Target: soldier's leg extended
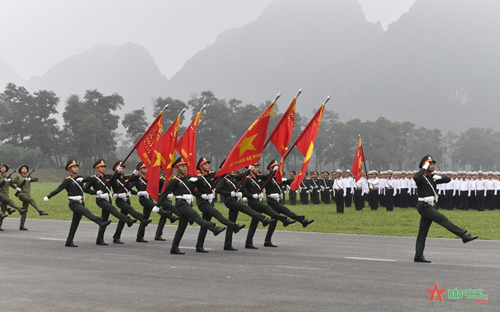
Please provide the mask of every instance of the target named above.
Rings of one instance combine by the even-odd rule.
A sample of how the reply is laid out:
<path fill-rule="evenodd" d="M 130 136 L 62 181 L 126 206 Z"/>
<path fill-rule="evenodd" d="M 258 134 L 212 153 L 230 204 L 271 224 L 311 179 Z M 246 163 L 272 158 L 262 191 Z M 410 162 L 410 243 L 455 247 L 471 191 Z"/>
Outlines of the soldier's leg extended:
<path fill-rule="evenodd" d="M 275 211 L 270 207 L 257 200 L 253 199 L 249 199 L 248 203 L 250 207 L 256 211 L 267 215 L 271 217 L 272 219 L 279 220 L 284 224 L 282 225 L 287 225 L 294 222 L 289 221 L 286 217 L 281 215 Z"/>
<path fill-rule="evenodd" d="M 72 223 L 71 224 L 66 243 L 67 244 L 73 243 L 73 240 L 80 221 L 82 217 L 83 216 L 79 213 L 75 211 L 73 211 Z"/>
<path fill-rule="evenodd" d="M 257 248 L 253 247 L 253 238 L 255 234 L 256 230 L 259 220 L 255 219 L 257 218 L 252 218 L 252 219 L 247 235 L 245 245 L 246 248 L 251 247 L 256 249 Z"/>
<path fill-rule="evenodd" d="M 196 248 L 201 248 L 203 247 L 206 236 L 208 229 L 205 227 L 200 227 L 200 229 L 199 234 L 197 239 Z M 207 212 L 200 209 L 200 211 L 202 211 L 202 218 L 207 221 L 210 222 L 212 218 L 212 217 L 211 213 Z"/>
<path fill-rule="evenodd" d="M 96 243 L 99 244 L 104 243 L 104 235 L 106 228 L 107 227 L 99 227 L 98 234 L 96 239 Z M 107 210 L 103 209 L 101 211 L 101 216 L 103 220 L 103 222 L 105 222 L 109 220 L 109 216 L 110 214 Z"/>
<path fill-rule="evenodd" d="M 161 200 L 163 201 L 157 203 L 158 206 L 161 207 L 160 216 L 155 236 L 155 240 L 159 240 L 163 241 L 164 239 L 162 238 L 163 232 L 164 227 L 167 219 L 170 219 L 170 222 L 173 223 L 177 220 L 178 220 L 178 217 L 175 217 L 171 214 L 173 213 L 177 215 L 179 214 L 177 210 L 173 204 L 170 201 L 166 200 Z"/>
<path fill-rule="evenodd" d="M 149 219 L 153 207 L 155 206 L 153 202 L 148 198 L 143 197 L 139 197 L 139 201 L 140 203 L 143 207 L 143 211 L 144 219 Z M 137 241 L 143 241 L 145 233 L 145 228 L 149 224 L 145 222 L 141 222 L 137 234 Z"/>
<path fill-rule="evenodd" d="M 2 206 L 2 210 L 5 204 L 5 208 L 8 213 L 11 214 L 15 211 L 7 208 L 9 207 L 6 206 L 9 206 L 13 208 L 19 212 L 21 215 L 23 212 L 23 208 L 17 205 L 16 204 L 12 199 L 4 197 L 1 197 Z"/>
<path fill-rule="evenodd" d="M 271 240 L 277 224 L 277 221 L 274 221 L 270 223 L 266 234 L 264 242 L 264 246 L 269 247 L 277 247 L 277 246 L 272 244 Z"/>
<path fill-rule="evenodd" d="M 232 241 L 233 231 L 227 230 L 225 236 L 225 238 L 224 247 L 228 247 L 232 246 Z M 238 215 L 238 210 L 236 209 L 232 209 L 228 207 L 229 208 L 228 219 L 234 223 L 236 223 L 236 222 Z"/>
<path fill-rule="evenodd" d="M 172 244 L 171 250 L 173 250 L 178 249 L 179 245 L 184 233 L 188 223 L 189 217 L 182 214 L 181 215 L 180 213 L 178 226 L 173 239 Z"/>

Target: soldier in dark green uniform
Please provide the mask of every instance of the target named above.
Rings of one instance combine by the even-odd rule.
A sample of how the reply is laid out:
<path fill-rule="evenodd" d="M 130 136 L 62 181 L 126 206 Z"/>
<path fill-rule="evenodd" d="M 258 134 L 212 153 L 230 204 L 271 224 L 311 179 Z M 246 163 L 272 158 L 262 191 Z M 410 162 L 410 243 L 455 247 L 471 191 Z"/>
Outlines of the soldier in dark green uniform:
<path fill-rule="evenodd" d="M 128 181 L 131 177 L 131 175 L 125 175 L 125 166 L 121 161 L 117 161 L 113 166 L 113 171 L 117 172 L 116 176 L 110 183 L 113 190 L 113 197 L 117 199 L 115 202 L 117 207 L 120 208 L 122 214 L 126 215 L 130 214 L 132 217 L 141 221 L 141 225 L 145 226 L 153 221 L 147 218 L 142 214 L 138 212 L 131 206 L 130 199 L 131 192 L 130 187 L 126 185 Z M 120 240 L 122 231 L 124 227 L 125 223 L 120 220 L 117 225 L 116 230 L 113 236 L 113 244 L 125 244 Z M 134 169 L 133 176 L 139 175 L 138 171 Z"/>
<path fill-rule="evenodd" d="M 198 208 L 202 213 L 202 218 L 209 222 L 213 217 L 223 224 L 227 226 L 227 232 L 237 233 L 246 225 L 239 225 L 225 218 L 220 211 L 215 208 L 213 202 L 215 196 L 212 187 L 216 179 L 215 176 L 216 172 L 211 170 L 210 165 L 210 161 L 203 157 L 201 157 L 197 164 L 197 169 L 200 173 L 197 181 L 192 184 L 197 188 L 197 191 L 202 195 L 196 197 L 196 201 Z M 203 248 L 207 232 L 207 227 L 201 227 L 198 237 L 196 247 L 196 252 L 207 253 L 209 252 Z"/>
<path fill-rule="evenodd" d="M 172 224 L 180 218 L 175 215 L 179 215 L 179 213 L 175 207 L 172 203 L 173 194 L 169 194 L 168 196 L 164 197 L 162 201 L 156 203 L 160 208 L 165 211 L 170 212 L 170 214 L 161 214 L 160 217 L 157 228 L 154 240 L 157 241 L 166 241 L 166 239 L 162 238 L 163 232 L 164 227 L 168 218 Z M 166 182 L 165 172 L 162 168 L 161 172 L 162 176 L 160 177 L 159 186 L 159 196 Z"/>
<path fill-rule="evenodd" d="M 113 175 L 105 174 L 106 166 L 104 159 L 100 159 L 92 166 L 96 170 L 96 174 L 88 178 L 89 181 L 84 185 L 84 192 L 92 195 L 96 195 L 96 203 L 102 210 L 101 216 L 104 222 L 108 221 L 110 213 L 111 214 L 130 227 L 137 221 L 137 219 L 131 220 L 128 216 L 121 213 L 112 205 L 112 194 L 110 188 L 106 184 Z M 104 240 L 105 227 L 100 227 L 98 233 L 96 244 L 99 245 L 109 245 Z M 112 178 L 115 179 L 116 175 Z"/>
<path fill-rule="evenodd" d="M 188 223 L 189 219 L 191 219 L 202 227 L 207 227 L 216 236 L 227 228 L 216 227 L 214 223 L 204 220 L 192 207 L 193 195 L 201 197 L 202 194 L 197 191 L 192 183 L 197 181 L 197 177 L 191 177 L 187 175 L 187 165 L 183 157 L 179 157 L 173 164 L 177 172 L 177 176 L 170 180 L 162 194 L 158 200 L 160 202 L 172 192 L 177 200 L 175 205 L 180 214 L 178 227 L 173 240 L 170 252 L 172 254 L 185 254 L 179 250 L 179 245 Z M 155 206 L 152 211 L 158 212 L 160 208 Z"/>
<path fill-rule="evenodd" d="M 239 183 L 245 174 L 235 175 L 228 173 L 217 183 L 216 192 L 224 197 L 224 204 L 229 210 L 228 219 L 235 223 L 239 212 L 246 214 L 252 218 L 252 222 L 255 219 L 257 223 L 260 222 L 265 227 L 275 220 L 267 218 L 262 214 L 254 210 L 240 201 L 243 196 L 242 192 L 237 191 Z M 237 249 L 232 246 L 232 231 L 226 231 L 224 250 L 237 251 Z M 253 235 L 249 231 L 247 235 L 247 241 L 253 239 Z M 221 168 L 225 161 L 224 159 L 219 168 Z"/>
<path fill-rule="evenodd" d="M 437 198 L 436 184 L 447 183 L 452 180 L 448 177 L 443 177 L 433 174 L 435 164 L 436 160 L 427 154 L 421 161 L 419 165 L 420 170 L 412 177 L 417 184 L 418 194 L 418 198 L 417 211 L 421 216 L 419 229 L 416 244 L 416 250 L 414 262 L 431 263 L 423 255 L 427 233 L 433 221 L 442 226 L 454 234 L 462 238 L 463 244 L 478 238 L 478 236 L 472 236 L 468 234 L 466 230 L 458 227 L 454 224 L 445 216 L 437 210 L 435 205 Z"/>
<path fill-rule="evenodd" d="M 289 204 L 292 205 L 296 205 L 297 201 L 297 190 L 293 190 L 289 187 L 288 186 L 289 196 Z M 292 180 L 295 178 L 296 174 L 297 173 L 293 170 L 292 169 L 289 173 L 289 179 Z"/>
<path fill-rule="evenodd" d="M 310 204 L 309 203 L 309 194 L 311 191 L 310 184 L 310 180 L 311 179 L 307 178 L 308 174 L 308 172 L 305 172 L 305 176 L 300 185 L 298 189 L 300 196 L 300 200 L 301 204 L 306 205 Z"/>
<path fill-rule="evenodd" d="M 265 182 L 269 177 L 269 175 L 264 175 L 259 172 L 259 164 L 255 163 L 253 166 L 249 166 L 250 174 L 245 179 L 241 185 L 243 196 L 247 198 L 249 206 L 256 211 L 270 216 L 274 221 L 269 226 L 265 239 L 264 246 L 267 247 L 275 247 L 271 241 L 272 235 L 274 232 L 276 226 L 277 220 L 281 221 L 285 227 L 297 221 L 293 220 L 289 220 L 286 216 L 281 215 L 269 206 L 263 203 L 262 204 L 263 197 L 263 193 L 261 192 L 261 188 Z M 253 238 L 258 224 L 258 220 L 252 219 L 249 229 L 245 246 L 248 249 L 258 249 L 253 244 Z"/>
<path fill-rule="evenodd" d="M 26 165 L 22 165 L 18 170 L 20 175 L 16 176 L 12 181 L 16 185 L 16 189 L 19 193 L 17 195 L 23 204 L 22 208 L 28 210 L 29 205 L 33 206 L 36 209 L 40 216 L 48 215 L 48 213 L 41 209 L 35 201 L 31 196 L 31 183 L 39 181 L 37 177 L 28 176 L 29 167 Z M 27 213 L 26 213 L 21 216 L 20 221 L 20 230 L 27 230 L 25 224 Z"/>
<path fill-rule="evenodd" d="M 309 220 L 304 217 L 306 216 L 299 216 L 290 210 L 285 206 L 279 202 L 280 197 L 282 196 L 281 189 L 274 176 L 268 184 L 267 184 L 265 188 L 267 196 L 267 205 L 271 207 L 275 211 L 301 223 L 304 228 L 311 224 L 315 220 Z M 270 224 L 268 231 L 268 237 L 265 241 L 264 246 L 269 247 L 278 247 L 269 240 L 276 226 L 276 221 Z M 273 171 L 277 170 L 278 166 L 277 160 L 272 160 L 266 169 Z M 283 182 L 289 184 L 294 180 L 289 180 L 284 177 Z"/>
<path fill-rule="evenodd" d="M 62 181 L 59 187 L 44 198 L 46 202 L 52 197 L 56 195 L 63 190 L 66 189 L 69 197 L 69 207 L 73 212 L 72 222 L 65 246 L 68 247 L 79 247 L 72 242 L 82 216 L 86 217 L 97 224 L 101 227 L 106 227 L 112 222 L 110 221 L 104 222 L 102 218 L 94 215 L 84 206 L 84 199 L 83 182 L 88 182 L 91 177 L 83 178 L 77 176 L 79 169 L 77 162 L 73 159 L 66 164 L 65 169 L 69 171 L 70 175 Z"/>
<path fill-rule="evenodd" d="M 15 188 L 15 184 L 7 175 L 8 169 L 9 171 L 9 166 L 3 163 L 0 167 L 0 199 L 2 216 L 4 216 L 7 211 L 9 215 L 18 210 L 21 215 L 22 216 L 26 214 L 27 210 L 22 208 L 15 204 L 13 200 L 9 198 L 9 188 Z M 0 231 L 4 231 L 1 228 L 3 218 L 0 218 Z M 8 205 L 9 206 L 15 209 L 8 209 Z"/>
<path fill-rule="evenodd" d="M 312 203 L 315 204 L 320 204 L 320 194 L 321 188 L 320 190 L 318 175 L 319 175 L 317 171 L 313 171 L 310 175 L 309 185 L 310 187 L 310 198 Z"/>

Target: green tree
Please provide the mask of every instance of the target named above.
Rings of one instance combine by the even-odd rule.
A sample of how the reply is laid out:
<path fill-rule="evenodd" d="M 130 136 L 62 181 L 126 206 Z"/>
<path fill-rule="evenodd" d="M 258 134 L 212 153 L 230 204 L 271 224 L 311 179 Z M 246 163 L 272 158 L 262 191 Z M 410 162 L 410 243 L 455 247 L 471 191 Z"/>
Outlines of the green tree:
<path fill-rule="evenodd" d="M 169 97 L 165 98 L 159 97 L 153 101 L 153 105 L 154 117 L 155 119 L 158 115 L 164 108 L 167 104 L 169 105 L 167 110 L 164 112 L 163 119 L 163 130 L 164 132 L 170 127 L 177 117 L 182 110 L 188 108 L 187 104 L 180 100 Z M 182 124 L 186 114 L 181 117 L 181 125 L 178 130 L 179 136 L 185 131 L 185 127 Z"/>
<path fill-rule="evenodd" d="M 124 115 L 122 122 L 123 127 L 126 129 L 128 139 L 127 143 L 135 144 L 142 136 L 146 131 L 149 125 L 147 121 L 144 108 L 138 109 Z"/>

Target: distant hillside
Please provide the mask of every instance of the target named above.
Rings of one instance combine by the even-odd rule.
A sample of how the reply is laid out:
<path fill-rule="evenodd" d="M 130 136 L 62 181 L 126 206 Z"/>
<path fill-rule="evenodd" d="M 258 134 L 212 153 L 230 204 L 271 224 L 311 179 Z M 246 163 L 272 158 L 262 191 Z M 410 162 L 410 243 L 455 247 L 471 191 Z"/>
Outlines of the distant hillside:
<path fill-rule="evenodd" d="M 8 82 L 13 82 L 17 84 L 21 84 L 25 83 L 25 80 L 20 77 L 11 67 L 4 59 L 0 54 L 0 90 L 4 90 L 4 89 Z"/>
<path fill-rule="evenodd" d="M 70 94 L 77 94 L 83 96 L 87 89 L 97 89 L 104 94 L 118 93 L 125 98 L 125 106 L 122 112 L 127 112 L 142 107 L 151 108 L 151 99 L 159 96 L 167 80 L 161 73 L 148 51 L 140 45 L 129 43 L 121 46 L 105 44 L 99 45 L 77 55 L 72 56 L 49 69 L 47 73 L 40 77 L 36 77 L 29 80 L 26 86 L 28 90 L 33 91 L 44 89 L 53 90 L 61 99 L 60 112 L 64 111 L 64 102 Z"/>
<path fill-rule="evenodd" d="M 213 45 L 195 55 L 167 84 L 168 94 L 185 100 L 189 94 L 210 89 L 220 98 L 236 98 L 257 104 L 273 98 L 278 91 L 283 93 L 282 101 L 290 100 L 301 86 L 304 90 L 298 103 L 298 111 L 310 116 L 312 108 L 317 108 L 327 95 L 333 95 L 328 108 L 338 112 L 342 120 L 357 118 L 373 120 L 381 116 L 397 121 L 408 120 L 422 126 L 460 131 L 471 126 L 500 128 L 496 118 L 499 114 L 500 40 L 498 33 L 500 26 L 500 2 L 492 0 L 418 0 L 410 10 L 384 32 L 379 24 L 367 23 L 357 0 L 313 0 L 305 2 L 300 0 L 276 0 L 254 23 L 222 33 Z"/>

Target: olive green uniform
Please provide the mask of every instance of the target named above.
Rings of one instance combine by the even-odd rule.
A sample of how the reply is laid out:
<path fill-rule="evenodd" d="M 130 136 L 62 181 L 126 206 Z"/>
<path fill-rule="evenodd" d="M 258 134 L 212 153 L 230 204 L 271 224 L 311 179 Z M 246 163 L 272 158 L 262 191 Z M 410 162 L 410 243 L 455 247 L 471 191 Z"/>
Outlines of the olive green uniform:
<path fill-rule="evenodd" d="M 39 178 L 35 177 L 30 177 L 30 181 L 25 181 L 25 177 L 18 175 L 12 181 L 17 187 L 21 187 L 21 190 L 18 195 L 19 200 L 23 203 L 21 208 L 28 210 L 29 205 L 33 206 L 40 215 L 43 211 L 38 205 L 32 197 L 31 199 L 31 182 L 37 182 Z M 20 221 L 20 228 L 24 228 L 27 212 L 21 216 Z M 24 186 L 23 184 L 24 181 Z"/>
<path fill-rule="evenodd" d="M 0 185 L 4 184 L 3 185 L 0 189 L 0 194 L 1 212 L 3 213 L 7 212 L 9 206 L 17 210 L 21 215 L 25 215 L 26 214 L 21 212 L 26 211 L 21 207 L 15 204 L 13 200 L 9 198 L 9 188 L 13 188 L 14 189 L 16 188 L 16 184 L 11 180 L 10 182 L 4 181 L 7 179 L 1 173 L 0 176 Z M 0 220 L 0 229 L 2 224 L 2 220 Z M 9 214 L 11 213 L 10 211 Z"/>

